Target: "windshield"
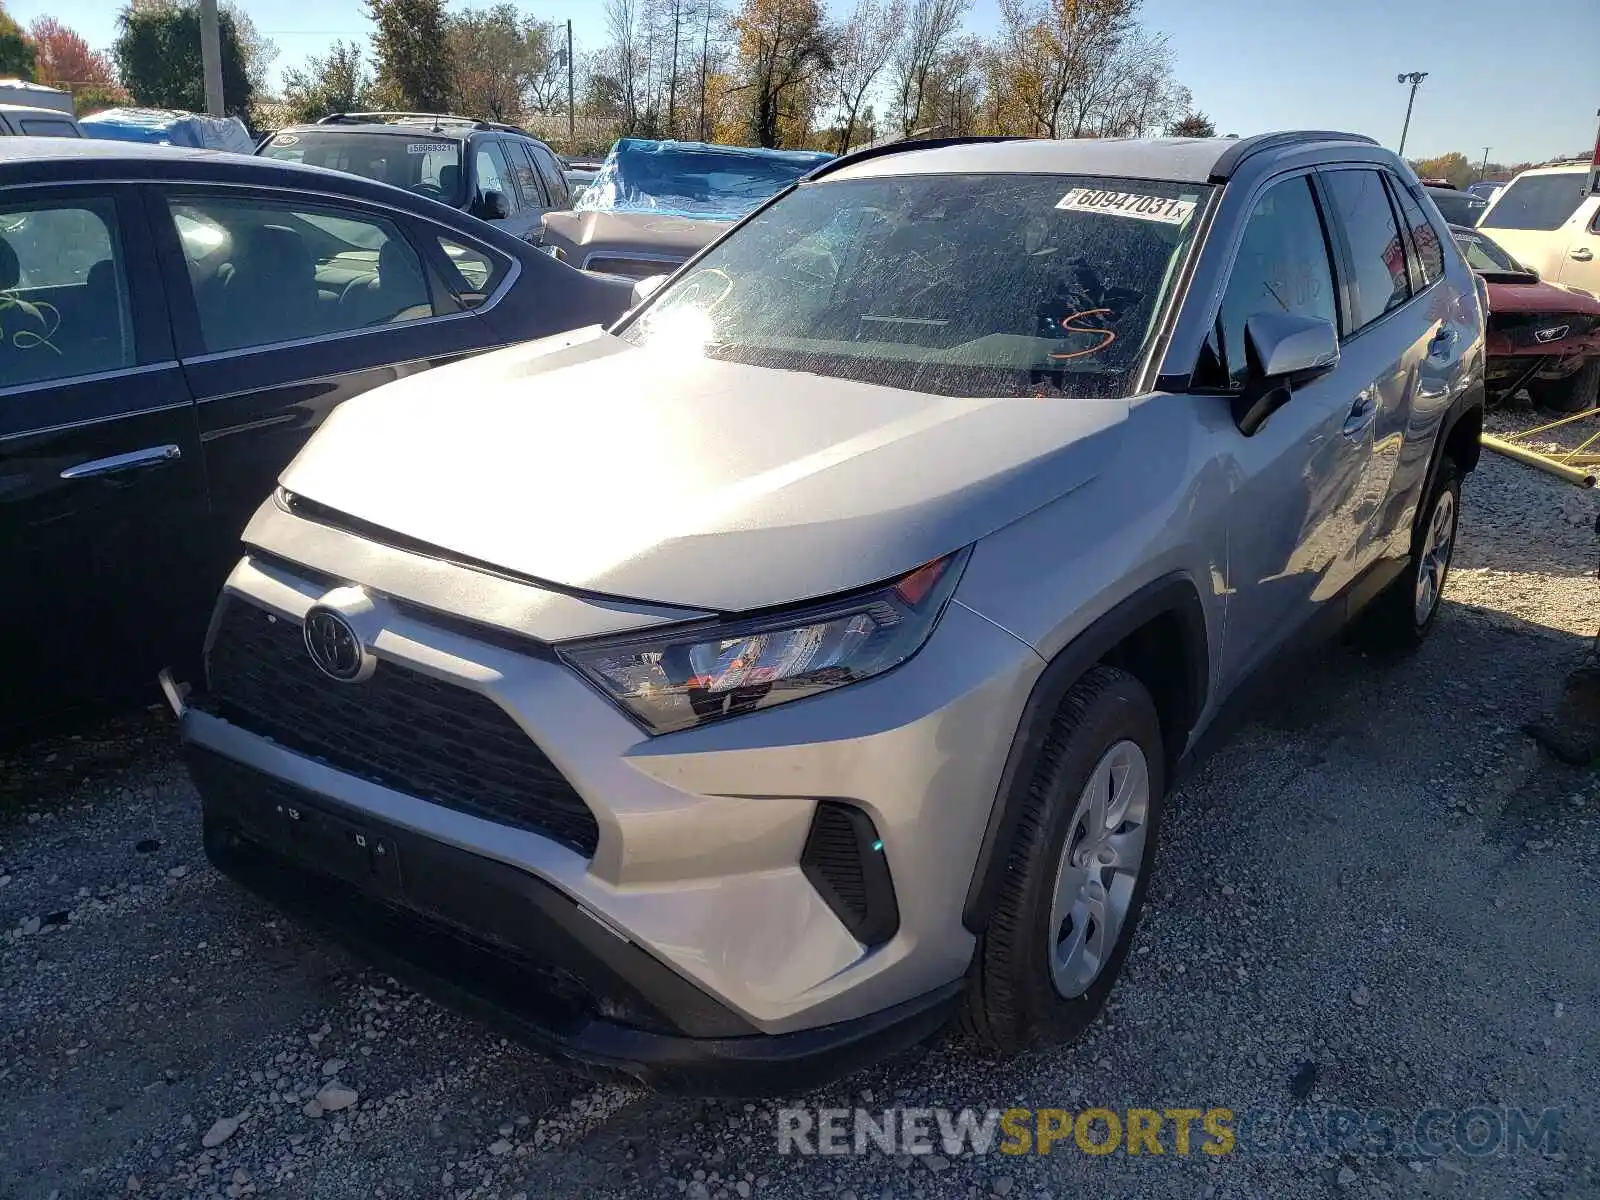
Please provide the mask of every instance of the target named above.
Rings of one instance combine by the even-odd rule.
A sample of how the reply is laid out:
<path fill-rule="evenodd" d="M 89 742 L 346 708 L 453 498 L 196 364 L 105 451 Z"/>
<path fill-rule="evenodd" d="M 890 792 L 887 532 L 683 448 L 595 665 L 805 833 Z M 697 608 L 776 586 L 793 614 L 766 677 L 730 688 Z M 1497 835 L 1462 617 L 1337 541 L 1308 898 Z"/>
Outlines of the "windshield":
<path fill-rule="evenodd" d="M 1192 237 L 1197 212 L 1209 189 L 1199 185 L 1070 176 L 886 176 L 805 186 L 751 220 L 660 293 L 622 335 L 636 345 L 948 395 L 1125 396 Z"/>
<path fill-rule="evenodd" d="M 574 207 L 581 211 L 650 212 L 699 218 L 726 219 L 739 218 L 831 156 L 823 153 L 782 156 L 688 144 L 627 140 L 619 141 Z"/>
<path fill-rule="evenodd" d="M 1545 175 L 1524 175 L 1516 179 L 1498 197 L 1493 207 L 1483 218 L 1482 227 L 1520 230 L 1556 230 L 1571 217 L 1583 199 L 1586 174 L 1564 171 Z"/>
<path fill-rule="evenodd" d="M 428 132 L 406 133 L 383 133 L 334 129 L 294 131 L 277 135 L 257 154 L 269 158 L 328 168 L 401 187 L 457 207 L 463 202 L 460 141 Z"/>
<path fill-rule="evenodd" d="M 1474 271 L 1495 273 L 1502 272 L 1520 272 L 1524 270 L 1504 249 L 1487 237 L 1479 233 L 1453 230 L 1453 236 L 1467 263 Z"/>

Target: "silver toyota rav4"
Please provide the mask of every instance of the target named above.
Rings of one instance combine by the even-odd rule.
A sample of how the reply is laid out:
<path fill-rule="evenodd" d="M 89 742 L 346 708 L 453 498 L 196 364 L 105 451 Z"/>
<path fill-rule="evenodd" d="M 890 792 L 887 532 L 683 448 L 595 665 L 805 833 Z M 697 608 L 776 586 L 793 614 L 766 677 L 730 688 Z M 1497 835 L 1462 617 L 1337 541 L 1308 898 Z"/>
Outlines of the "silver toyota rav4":
<path fill-rule="evenodd" d="M 1472 276 L 1409 168 L 1362 136 L 1304 131 L 1237 140 L 1093 141 L 958 140 L 874 149 L 820 167 L 650 291 L 617 323 L 492 353 L 386 386 L 338 408 L 251 520 L 209 633 L 204 685 L 174 686 L 213 862 L 283 905 L 330 923 L 383 963 L 569 1058 L 700 1091 L 794 1087 L 842 1073 L 960 1017 L 977 1040 L 1005 1050 L 1074 1037 L 1102 1007 L 1127 952 L 1154 860 L 1164 798 L 1243 685 L 1309 635 L 1353 623 L 1390 648 L 1416 643 L 1434 623 L 1456 533 L 1460 482 L 1479 457 L 1484 310 Z"/>

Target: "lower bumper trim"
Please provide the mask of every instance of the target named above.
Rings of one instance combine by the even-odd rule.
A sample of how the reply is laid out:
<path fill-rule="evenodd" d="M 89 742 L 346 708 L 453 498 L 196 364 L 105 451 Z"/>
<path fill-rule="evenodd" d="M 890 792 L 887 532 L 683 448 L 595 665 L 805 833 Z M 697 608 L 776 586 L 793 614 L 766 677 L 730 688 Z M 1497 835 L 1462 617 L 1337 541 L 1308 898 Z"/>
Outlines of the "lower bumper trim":
<path fill-rule="evenodd" d="M 300 844 L 263 835 L 242 792 L 253 780 L 276 788 L 288 785 L 191 745 L 189 765 L 202 794 L 207 856 L 226 874 L 296 918 L 331 935 L 363 958 L 443 1004 L 486 1022 L 510 1037 L 592 1073 L 629 1076 L 663 1090 L 701 1095 L 751 1096 L 803 1090 L 831 1082 L 924 1039 L 946 1022 L 964 983 L 960 979 L 898 1005 L 852 1020 L 780 1035 L 761 1034 L 639 948 L 620 939 L 555 890 L 519 872 L 491 895 L 490 889 L 510 868 L 348 811 L 321 797 L 302 792 L 305 804 L 339 825 L 357 817 L 364 838 L 394 850 L 393 875 L 378 874 L 358 885 L 342 862 L 313 861 Z M 476 900 L 469 912 L 484 914 L 481 926 L 458 910 L 439 912 L 430 892 L 402 896 L 394 885 L 400 875 L 432 884 L 445 882 Z M 543 938 L 544 946 L 512 944 L 510 936 Z M 742 1030 L 733 1037 L 716 1033 L 718 1027 Z M 627 1023 L 610 1018 L 620 1013 L 636 1018 Z"/>

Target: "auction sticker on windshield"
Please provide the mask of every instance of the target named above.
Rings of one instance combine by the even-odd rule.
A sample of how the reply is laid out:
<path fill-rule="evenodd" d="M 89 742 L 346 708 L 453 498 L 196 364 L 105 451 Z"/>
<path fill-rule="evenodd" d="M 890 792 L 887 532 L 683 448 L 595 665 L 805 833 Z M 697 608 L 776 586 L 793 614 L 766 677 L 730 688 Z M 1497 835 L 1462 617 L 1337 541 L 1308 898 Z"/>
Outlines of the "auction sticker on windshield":
<path fill-rule="evenodd" d="M 1110 213 L 1143 220 L 1182 225 L 1190 218 L 1196 206 L 1195 200 L 1163 197 L 1137 193 L 1085 188 L 1070 189 L 1057 204 L 1055 208 L 1070 211 Z"/>
<path fill-rule="evenodd" d="M 446 153 L 455 150 L 455 145 L 450 143 L 437 144 L 433 143 L 408 143 L 406 149 L 408 155 L 420 155 L 432 153 Z"/>

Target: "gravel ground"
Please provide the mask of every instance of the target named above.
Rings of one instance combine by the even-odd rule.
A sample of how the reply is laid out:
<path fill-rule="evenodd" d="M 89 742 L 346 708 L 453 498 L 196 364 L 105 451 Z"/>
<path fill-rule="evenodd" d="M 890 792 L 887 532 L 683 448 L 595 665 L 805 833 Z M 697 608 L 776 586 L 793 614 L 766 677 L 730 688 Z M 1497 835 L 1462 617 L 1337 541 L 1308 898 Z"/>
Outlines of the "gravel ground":
<path fill-rule="evenodd" d="M 1560 1153 L 1428 1158 L 1322 1151 L 1145 1156 L 820 1157 L 777 1154 L 774 1103 L 694 1102 L 582 1079 L 417 998 L 243 894 L 207 868 L 197 840 L 196 803 L 159 713 L 0 761 L 0 1196 L 559 1197 L 1061 1197 L 1600 1196 L 1600 1132 L 1593 1085 L 1600 1065 L 1599 778 L 1549 761 L 1518 728 L 1553 706 L 1600 624 L 1594 581 L 1596 498 L 1489 456 L 1468 484 L 1459 561 L 1435 637 L 1412 661 L 1386 668 L 1346 650 L 1329 651 L 1315 680 L 1277 697 L 1171 801 L 1151 907 L 1109 1011 L 1080 1045 L 1005 1062 L 987 1058 L 952 1035 L 798 1104 L 1285 1109 L 1296 1103 L 1403 1110 L 1514 1105 L 1563 1108 Z"/>

